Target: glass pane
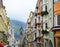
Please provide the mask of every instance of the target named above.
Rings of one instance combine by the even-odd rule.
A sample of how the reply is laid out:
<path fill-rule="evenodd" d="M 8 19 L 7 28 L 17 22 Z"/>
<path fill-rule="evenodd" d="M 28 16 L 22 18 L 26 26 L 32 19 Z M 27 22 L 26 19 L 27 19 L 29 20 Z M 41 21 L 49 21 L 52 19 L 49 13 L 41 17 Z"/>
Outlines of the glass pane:
<path fill-rule="evenodd" d="M 54 26 L 57 26 L 57 15 L 55 15 L 54 18 Z"/>
<path fill-rule="evenodd" d="M 59 1 L 60 1 L 60 0 L 57 0 Z"/>
<path fill-rule="evenodd" d="M 59 26 L 60 24 L 60 15 L 57 16 L 58 24 Z"/>
<path fill-rule="evenodd" d="M 58 41 L 58 47 L 60 47 L 60 38 Z"/>
<path fill-rule="evenodd" d="M 57 2 L 59 0 L 54 0 L 54 2 Z"/>
<path fill-rule="evenodd" d="M 40 21 L 40 17 L 38 17 L 39 23 Z"/>

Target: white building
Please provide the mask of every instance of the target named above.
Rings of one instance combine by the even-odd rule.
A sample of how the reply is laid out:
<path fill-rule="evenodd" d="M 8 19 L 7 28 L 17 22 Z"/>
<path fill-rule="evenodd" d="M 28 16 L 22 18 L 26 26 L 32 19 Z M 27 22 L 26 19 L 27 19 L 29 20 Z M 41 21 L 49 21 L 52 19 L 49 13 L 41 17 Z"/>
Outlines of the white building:
<path fill-rule="evenodd" d="M 9 29 L 8 40 L 10 46 L 13 47 L 15 42 L 14 43 L 15 40 L 14 35 L 14 31 L 13 28 L 12 30 L 10 26 Z"/>

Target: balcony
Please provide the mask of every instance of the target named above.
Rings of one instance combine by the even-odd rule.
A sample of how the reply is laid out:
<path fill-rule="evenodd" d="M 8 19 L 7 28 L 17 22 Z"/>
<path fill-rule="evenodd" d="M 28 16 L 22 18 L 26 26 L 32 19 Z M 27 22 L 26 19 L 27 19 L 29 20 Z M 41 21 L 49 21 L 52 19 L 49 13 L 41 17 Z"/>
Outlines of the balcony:
<path fill-rule="evenodd" d="M 41 25 L 37 25 L 37 29 L 40 30 L 41 30 Z"/>
<path fill-rule="evenodd" d="M 35 36 L 36 40 L 38 39 L 41 39 L 43 36 L 42 32 L 39 30 L 36 32 L 36 38 Z"/>
<path fill-rule="evenodd" d="M 35 38 L 37 39 L 41 39 L 43 37 L 40 35 Z"/>
<path fill-rule="evenodd" d="M 35 22 L 35 30 L 37 28 L 37 24 Z"/>
<path fill-rule="evenodd" d="M 43 38 L 42 40 L 43 37 L 39 38 L 37 38 L 37 42 L 38 44 L 42 44 L 42 42 Z"/>
<path fill-rule="evenodd" d="M 35 25 L 38 30 L 42 29 L 41 28 L 41 23 L 36 23 Z"/>
<path fill-rule="evenodd" d="M 31 25 L 28 25 L 27 28 L 31 28 Z"/>
<path fill-rule="evenodd" d="M 47 7 L 47 5 L 45 5 L 44 4 L 43 9 L 41 13 L 41 16 L 46 15 L 48 14 Z"/>
<path fill-rule="evenodd" d="M 37 41 L 38 44 L 42 44 L 42 41 Z"/>
<path fill-rule="evenodd" d="M 42 30 L 42 34 L 48 34 L 49 32 L 47 28 L 46 30 Z"/>
<path fill-rule="evenodd" d="M 8 43 L 7 38 L 7 37 L 4 31 L 0 31 L 0 41 L 1 39 L 4 43 Z"/>
<path fill-rule="evenodd" d="M 58 26 L 54 26 L 52 29 L 53 31 L 58 30 L 60 30 L 60 25 L 56 25 Z"/>
<path fill-rule="evenodd" d="M 35 37 L 38 39 L 41 39 L 43 35 L 44 34 L 37 34 L 39 35 Z"/>
<path fill-rule="evenodd" d="M 27 33 L 28 35 L 31 34 L 31 31 L 28 31 Z"/>

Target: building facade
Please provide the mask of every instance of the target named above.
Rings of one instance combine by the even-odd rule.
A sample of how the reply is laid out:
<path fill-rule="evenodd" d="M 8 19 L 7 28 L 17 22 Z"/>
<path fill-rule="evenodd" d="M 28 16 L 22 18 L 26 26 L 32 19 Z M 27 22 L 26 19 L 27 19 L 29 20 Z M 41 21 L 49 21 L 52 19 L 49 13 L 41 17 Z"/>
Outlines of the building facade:
<path fill-rule="evenodd" d="M 31 47 L 31 24 L 32 16 L 30 12 L 29 17 L 27 21 L 27 41 L 28 39 L 27 43 L 28 41 L 28 47 Z"/>
<path fill-rule="evenodd" d="M 8 20 L 8 16 L 7 18 L 6 13 L 5 6 L 3 6 L 3 0 L 0 0 L 0 34 L 1 38 L 0 36 L 0 41 L 3 41 L 5 45 L 6 42 L 7 44 L 7 40 L 8 30 L 9 23 Z"/>
<path fill-rule="evenodd" d="M 36 43 L 36 47 L 43 47 L 43 35 L 41 29 L 42 31 L 42 18 L 41 14 L 42 8 L 41 9 L 42 1 L 43 0 L 38 0 L 36 5 L 35 14 L 34 16 L 36 17 L 35 20 L 35 25 L 36 29 L 35 27 L 36 31 L 36 35 L 35 37 Z"/>
<path fill-rule="evenodd" d="M 27 21 L 27 35 L 28 43 L 28 47 L 36 47 L 35 38 L 35 21 L 34 12 L 31 11 L 29 15 L 29 17 Z"/>
<path fill-rule="evenodd" d="M 28 26 L 29 31 L 28 34 L 30 35 L 26 35 L 30 37 L 27 37 L 29 42 L 31 43 L 27 43 L 30 45 L 27 47 L 60 47 L 59 43 L 60 45 L 60 20 L 59 22 L 60 18 L 59 15 L 60 17 L 60 1 L 58 0 L 38 0 L 37 2 L 35 11 L 33 16 L 32 17 L 31 19 L 30 16 L 28 20 L 29 22 L 28 21 L 29 28 Z M 53 5 L 53 3 L 54 3 L 54 4 Z M 31 40 L 32 40 L 32 41 L 31 42 Z"/>
<path fill-rule="evenodd" d="M 55 47 L 60 47 L 60 0 L 54 0 L 54 18 L 53 16 L 54 20 L 54 24 L 53 28 L 54 36 L 54 43 Z"/>
<path fill-rule="evenodd" d="M 42 0 L 42 7 L 41 5 L 42 9 L 41 15 L 42 17 L 42 25 L 43 23 L 42 31 L 44 43 L 44 47 L 54 47 L 54 34 L 51 29 L 53 26 L 53 0 Z"/>

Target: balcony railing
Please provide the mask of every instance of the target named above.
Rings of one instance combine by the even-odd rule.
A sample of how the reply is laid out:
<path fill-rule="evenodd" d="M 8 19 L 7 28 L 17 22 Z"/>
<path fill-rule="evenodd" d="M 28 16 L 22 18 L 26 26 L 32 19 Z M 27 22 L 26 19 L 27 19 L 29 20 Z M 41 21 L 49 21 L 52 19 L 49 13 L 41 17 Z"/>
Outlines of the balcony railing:
<path fill-rule="evenodd" d="M 36 23 L 35 26 L 39 31 L 41 28 L 41 23 Z"/>
<path fill-rule="evenodd" d="M 48 14 L 47 7 L 47 5 L 45 5 L 44 4 L 43 9 L 41 13 L 41 16 L 46 15 Z"/>
<path fill-rule="evenodd" d="M 49 33 L 48 29 L 44 30 L 42 30 L 42 34 L 45 34 Z"/>

